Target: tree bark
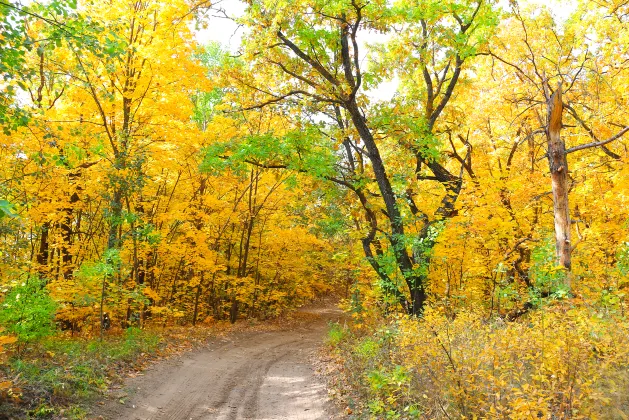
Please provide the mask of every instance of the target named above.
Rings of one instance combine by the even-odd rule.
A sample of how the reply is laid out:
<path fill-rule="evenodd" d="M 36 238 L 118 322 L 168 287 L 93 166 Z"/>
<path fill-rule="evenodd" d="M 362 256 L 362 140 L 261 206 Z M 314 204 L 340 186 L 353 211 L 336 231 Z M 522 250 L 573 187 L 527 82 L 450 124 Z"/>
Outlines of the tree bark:
<path fill-rule="evenodd" d="M 548 122 L 546 131 L 548 144 L 548 157 L 551 177 L 554 208 L 554 219 L 557 261 L 570 273 L 571 267 L 571 247 L 568 190 L 568 168 L 565 144 L 560 135 L 562 124 L 562 114 L 563 108 L 561 83 L 548 101 Z M 566 276 L 566 285 L 570 288 L 569 276 Z"/>
<path fill-rule="evenodd" d="M 41 232 L 39 248 L 36 259 L 39 266 L 39 270 L 42 277 L 47 275 L 47 267 L 49 256 L 49 232 L 51 225 L 50 221 L 47 221 L 42 225 Z"/>
<path fill-rule="evenodd" d="M 396 261 L 409 289 L 413 302 L 409 305 L 401 293 L 396 293 L 396 296 L 402 305 L 414 315 L 420 314 L 423 308 L 424 300 L 420 291 L 424 291 L 424 284 L 418 284 L 419 279 L 413 274 L 413 264 L 404 243 L 404 226 L 398 203 L 375 140 L 357 104 L 353 100 L 345 105 L 355 127 L 366 146 L 379 189 L 386 207 L 387 215 L 390 222 L 391 232 L 388 236 Z M 369 261 L 382 278 L 383 271 L 374 265 L 375 260 L 370 255 L 370 241 L 363 239 L 363 247 Z M 420 297 L 420 301 L 414 302 L 415 297 Z"/>
<path fill-rule="evenodd" d="M 80 201 L 79 195 L 75 191 L 70 198 L 70 206 L 63 209 L 64 216 L 59 226 L 61 231 L 62 241 L 61 253 L 62 255 L 60 263 L 62 266 L 62 272 L 65 279 L 72 277 L 72 255 L 69 249 L 72 245 L 73 241 L 73 233 L 74 205 Z"/>
<path fill-rule="evenodd" d="M 199 302 L 200 297 L 204 278 L 204 272 L 201 272 L 201 277 L 198 285 L 197 286 L 195 297 L 194 309 L 192 322 L 193 326 L 196 326 L 198 314 Z"/>

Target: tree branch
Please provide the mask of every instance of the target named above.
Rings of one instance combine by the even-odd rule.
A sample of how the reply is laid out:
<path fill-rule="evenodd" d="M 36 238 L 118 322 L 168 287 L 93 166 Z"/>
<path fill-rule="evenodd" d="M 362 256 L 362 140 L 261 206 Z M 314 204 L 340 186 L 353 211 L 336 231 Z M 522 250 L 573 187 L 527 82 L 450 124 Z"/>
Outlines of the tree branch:
<path fill-rule="evenodd" d="M 568 154 L 573 152 L 590 148 L 603 146 L 622 137 L 626 133 L 629 131 L 629 126 L 627 126 L 615 135 L 603 141 L 595 142 L 590 143 L 577 146 L 567 149 L 565 153 Z"/>
<path fill-rule="evenodd" d="M 339 86 L 340 84 L 338 80 L 327 70 L 318 62 L 312 58 L 291 41 L 278 29 L 277 35 L 289 49 L 290 49 L 300 58 L 307 63 L 327 80 L 335 86 Z"/>

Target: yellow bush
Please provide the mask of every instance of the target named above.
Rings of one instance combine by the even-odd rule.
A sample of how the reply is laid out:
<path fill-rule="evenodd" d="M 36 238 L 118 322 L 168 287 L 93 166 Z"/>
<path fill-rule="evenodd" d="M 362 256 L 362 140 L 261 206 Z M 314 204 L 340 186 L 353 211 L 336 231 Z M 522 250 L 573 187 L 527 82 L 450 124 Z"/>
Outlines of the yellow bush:
<path fill-rule="evenodd" d="M 629 324 L 626 319 L 607 314 L 603 315 L 590 307 L 572 302 L 563 302 L 531 313 L 515 322 L 505 322 L 500 319 L 489 320 L 482 314 L 471 311 L 459 313 L 453 320 L 436 310 L 428 309 L 422 320 L 405 317 L 390 320 L 370 335 L 360 337 L 351 335 L 337 348 L 346 359 L 345 380 L 353 382 L 349 386 L 365 394 L 358 400 L 367 401 L 365 409 L 374 418 L 501 418 L 518 419 L 541 418 L 624 418 L 629 411 L 629 397 L 626 392 L 629 381 Z"/>

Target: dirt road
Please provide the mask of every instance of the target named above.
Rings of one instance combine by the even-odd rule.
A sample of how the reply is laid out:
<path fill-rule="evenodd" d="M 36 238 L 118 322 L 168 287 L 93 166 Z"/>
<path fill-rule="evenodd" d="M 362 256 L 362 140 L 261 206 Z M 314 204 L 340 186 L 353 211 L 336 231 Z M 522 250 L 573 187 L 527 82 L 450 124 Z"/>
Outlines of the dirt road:
<path fill-rule="evenodd" d="M 110 400 L 94 413 L 105 419 L 117 420 L 154 419 L 182 420 L 199 419 L 233 420 L 242 419 L 269 420 L 289 419 L 294 420 L 326 420 L 334 418 L 334 407 L 327 397 L 327 391 L 321 379 L 315 376 L 311 360 L 315 352 L 322 344 L 328 321 L 339 319 L 340 312 L 332 308 L 308 310 L 317 314 L 318 318 L 305 326 L 289 331 L 257 332 L 240 333 L 210 342 L 208 346 L 177 358 L 158 363 L 146 371 L 144 375 L 128 380 L 124 387 L 129 396 L 122 405 L 118 400 Z"/>

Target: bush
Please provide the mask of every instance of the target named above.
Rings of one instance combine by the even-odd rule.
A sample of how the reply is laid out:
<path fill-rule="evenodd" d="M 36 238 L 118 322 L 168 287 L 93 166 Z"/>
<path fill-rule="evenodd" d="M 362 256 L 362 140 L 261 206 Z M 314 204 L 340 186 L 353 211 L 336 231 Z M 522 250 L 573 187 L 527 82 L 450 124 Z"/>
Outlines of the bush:
<path fill-rule="evenodd" d="M 0 324 L 4 326 L 8 332 L 14 334 L 20 343 L 28 343 L 52 335 L 55 331 L 55 325 L 53 321 L 57 305 L 49 295 L 43 280 L 35 277 L 31 277 L 23 282 L 16 285 L 9 291 L 0 307 Z"/>
<path fill-rule="evenodd" d="M 543 418 L 625 418 L 629 408 L 629 396 L 625 393 L 629 382 L 629 322 L 621 316 L 609 315 L 573 300 L 556 303 L 542 310 L 534 311 L 517 322 L 505 322 L 498 318 L 491 320 L 476 311 L 461 312 L 453 319 L 435 310 L 428 309 L 422 320 L 405 317 L 382 320 L 383 327 L 357 335 L 346 333 L 337 345 L 345 389 L 353 390 L 355 399 L 359 401 L 358 414 L 373 418 L 507 418 L 518 419 Z"/>

